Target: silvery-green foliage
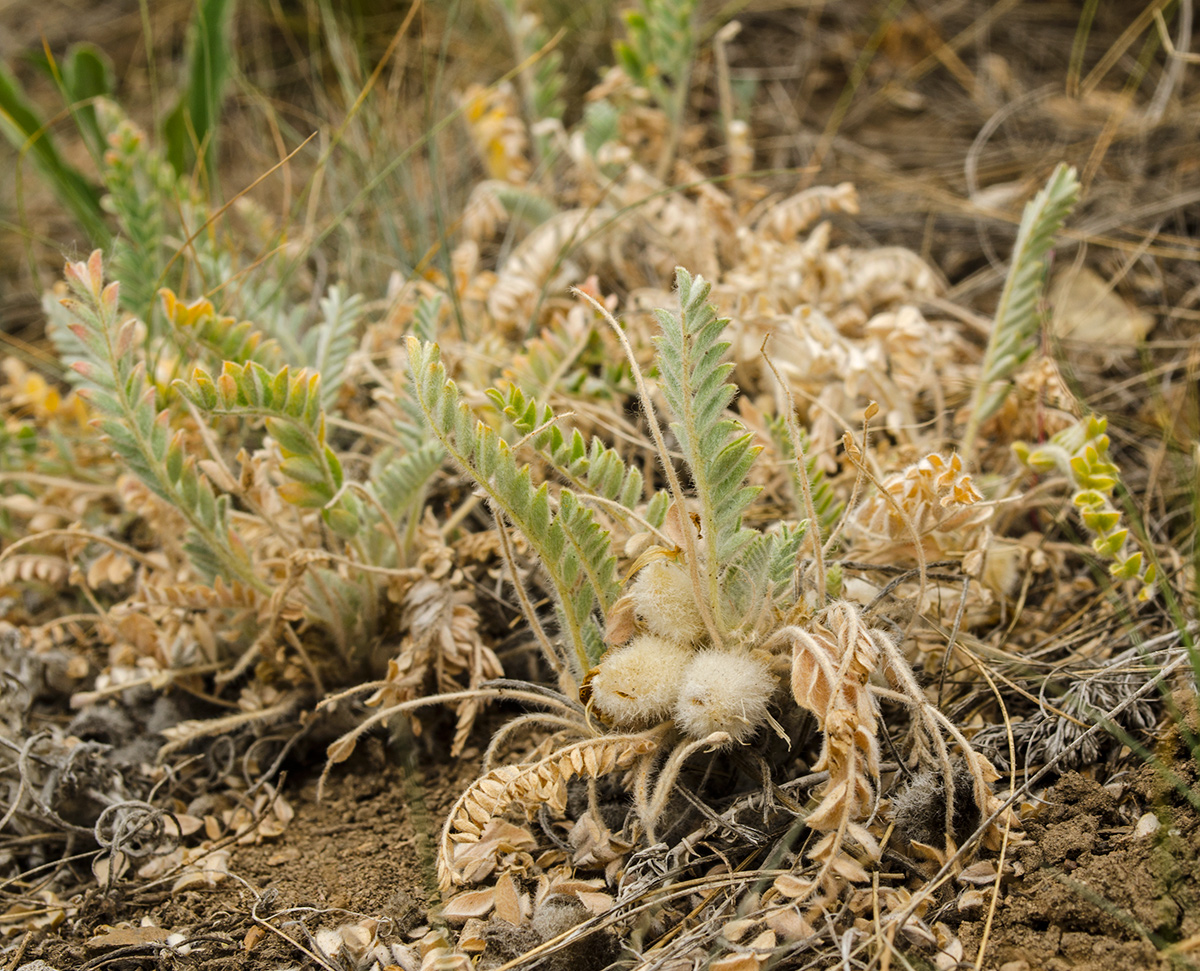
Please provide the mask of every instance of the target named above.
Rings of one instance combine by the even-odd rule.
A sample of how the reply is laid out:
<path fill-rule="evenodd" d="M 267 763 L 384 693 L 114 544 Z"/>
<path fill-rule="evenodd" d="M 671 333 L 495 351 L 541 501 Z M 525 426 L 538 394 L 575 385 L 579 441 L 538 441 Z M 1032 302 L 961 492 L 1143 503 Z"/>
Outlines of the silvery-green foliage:
<path fill-rule="evenodd" d="M 74 340 L 69 364 L 82 380 L 82 391 L 100 417 L 99 427 L 121 459 L 153 493 L 176 508 L 190 525 L 184 547 L 198 570 L 209 579 L 222 575 L 229 581 L 240 580 L 265 593 L 269 588 L 254 570 L 244 546 L 230 522 L 228 495 L 217 496 L 207 478 L 197 469 L 195 456 L 186 452 L 184 430 L 171 433 L 169 411 L 159 408 L 158 392 L 146 377 L 146 362 L 136 339 L 138 321 L 132 317 L 119 325 L 118 284 L 103 285 L 103 257 L 98 249 L 86 263 L 67 264 L 66 279 L 75 297 L 62 302 L 73 321 L 69 328 Z"/>
<path fill-rule="evenodd" d="M 699 507 L 701 533 L 708 547 L 704 568 L 710 603 L 719 603 L 719 565 L 730 562 L 757 533 L 742 526 L 744 512 L 762 490 L 744 485 L 745 477 L 761 447 L 753 444 L 753 435 L 725 412 L 738 390 L 727 379 L 734 365 L 724 359 L 730 344 L 719 339 L 729 320 L 718 318 L 713 307 L 706 302 L 712 286 L 700 277 L 694 280 L 685 269 L 676 268 L 680 313 L 655 310 L 661 330 L 655 340 L 661 389 L 675 419 L 670 426 L 680 444 Z"/>
<path fill-rule="evenodd" d="M 519 437 L 519 446 L 537 451 L 564 486 L 552 493 L 546 482 L 535 487 L 528 465 L 519 464 L 512 444 L 471 410 L 441 364 L 437 344 L 409 338 L 410 396 L 444 449 L 481 487 L 495 511 L 521 531 L 553 588 L 564 635 L 575 650 L 579 674 L 598 659 L 603 647 L 598 618 L 607 614 L 621 593 L 609 534 L 589 506 L 596 505 L 635 531 L 666 522 L 671 493 L 658 491 L 646 504 L 644 476 L 598 439 L 587 440 L 576 430 L 564 430 L 554 411 L 511 382 L 506 390 L 490 389 L 487 397 Z M 725 360 L 729 344 L 720 339 L 726 323 L 707 302 L 711 285 L 678 269 L 679 312 L 655 311 L 662 330 L 656 338 L 659 385 L 671 411 L 671 426 L 682 453 L 690 487 L 681 514 L 696 509 L 700 588 L 692 592 L 724 633 L 740 632 L 751 640 L 773 622 L 773 611 L 796 601 L 796 559 L 809 527 L 807 521 L 764 532 L 746 527 L 742 519 L 761 489 L 746 485 L 746 477 L 760 449 L 747 429 L 728 413 L 737 389 L 727 380 L 734 365 Z M 821 512 L 835 507 L 830 495 Z"/>
<path fill-rule="evenodd" d="M 373 463 L 369 482 L 366 488 L 378 501 L 393 526 L 407 523 L 409 535 L 414 530 L 420 517 L 429 484 L 444 462 L 445 452 L 440 443 L 435 440 L 422 443 L 402 453 L 386 452 Z M 367 538 L 369 557 L 372 563 L 383 566 L 395 565 L 396 550 L 388 534 L 377 529 L 368 532 Z M 377 514 L 373 507 L 363 510 L 368 520 L 374 519 Z"/>
<path fill-rule="evenodd" d="M 527 186 L 514 185 L 510 183 L 497 183 L 495 192 L 495 196 L 503 206 L 510 220 L 527 232 L 546 222 L 560 211 L 554 203 L 543 195 Z"/>
<path fill-rule="evenodd" d="M 804 519 L 797 525 L 780 524 L 778 530 L 768 533 L 756 533 L 733 562 L 722 571 L 720 614 L 725 626 L 732 630 L 741 629 L 746 632 L 756 627 L 759 620 L 768 618 L 773 604 L 794 602 L 796 594 L 794 583 L 799 550 L 808 532 L 808 522 Z"/>
<path fill-rule="evenodd" d="M 501 13 L 518 61 L 524 61 L 541 53 L 534 64 L 521 72 L 520 81 L 527 114 L 527 121 L 531 126 L 544 119 L 561 119 L 565 108 L 561 93 L 565 85 L 561 50 L 542 51 L 552 38 L 538 12 L 538 5 L 522 3 L 517 0 L 495 0 Z"/>
<path fill-rule="evenodd" d="M 488 395 L 496 407 L 546 460 L 563 480 L 582 495 L 598 496 L 631 510 L 642 501 L 644 489 L 643 476 L 637 468 L 628 466 L 618 453 L 596 438 L 587 443 L 577 429 L 566 436 L 557 423 L 552 409 L 525 395 L 521 389 L 510 383 L 505 392 L 489 388 Z M 648 519 L 655 526 L 661 525 L 668 505 L 668 493 L 658 492 L 649 503 Z"/>
<path fill-rule="evenodd" d="M 138 317 L 151 321 L 155 293 L 166 281 L 161 277 L 169 254 L 167 234 L 169 209 L 163 203 L 179 190 L 187 191 L 161 153 L 151 147 L 144 132 L 132 123 L 114 103 L 100 98 L 96 106 L 96 117 L 108 144 L 102 178 L 107 192 L 101 205 L 117 218 L 121 233 L 115 239 L 111 267 L 122 281 L 126 303 Z"/>
<path fill-rule="evenodd" d="M 321 374 L 303 369 L 293 370 L 286 366 L 273 374 L 252 360 L 241 366 L 226 360 L 216 380 L 202 368 L 194 368 L 190 381 L 176 380 L 173 387 L 202 412 L 212 415 L 262 418 L 281 452 L 280 472 L 289 480 L 277 490 L 285 500 L 299 507 L 320 509 L 323 520 L 338 534 L 346 539 L 357 534 L 363 515 L 360 500 L 342 488 L 346 483 L 340 460 L 326 441 L 326 416 L 321 404 Z"/>
<path fill-rule="evenodd" d="M 1062 225 L 1078 198 L 1080 188 L 1075 169 L 1061 163 L 1055 170 L 1046 186 L 1026 205 L 1014 249 L 1011 266 L 1001 294 L 979 378 L 970 407 L 968 427 L 963 440 L 968 451 L 972 448 L 980 425 L 1001 406 L 1011 387 L 1011 377 L 1036 349 L 1040 318 L 1038 306 L 1046 273 L 1047 255 Z"/>
<path fill-rule="evenodd" d="M 439 294 L 432 297 L 422 296 L 418 301 L 414 314 L 412 333 L 422 341 L 429 342 L 436 340 L 438 331 L 438 321 L 443 297 Z"/>
<path fill-rule="evenodd" d="M 355 346 L 355 335 L 365 309 L 362 296 L 358 294 L 348 296 L 342 285 L 333 285 L 319 302 L 322 320 L 306 332 L 300 345 L 298 362 L 320 373 L 322 378 L 321 401 L 325 408 L 331 407 L 343 383 L 343 373 L 348 359 Z"/>
<path fill-rule="evenodd" d="M 446 373 L 437 345 L 409 337 L 408 348 L 413 395 L 429 427 L 450 456 L 478 483 L 496 512 L 519 528 L 544 570 L 554 593 L 563 631 L 574 654 L 579 676 L 597 661 L 603 645 L 595 611 L 607 612 L 619 595 L 615 556 L 612 552 L 609 532 L 601 527 L 591 512 L 570 489 L 562 489 L 554 502 L 547 483 L 534 486 L 529 465 L 519 465 L 511 447 L 496 430 L 479 420 Z"/>
<path fill-rule="evenodd" d="M 227 361 L 242 366 L 252 361 L 270 370 L 280 366 L 280 349 L 276 341 L 267 337 L 254 323 L 218 313 L 210 300 L 202 299 L 185 304 L 170 289 L 159 290 L 163 312 L 166 339 L 178 350 L 181 359 L 219 371 Z"/>
<path fill-rule="evenodd" d="M 623 15 L 628 39 L 614 44 L 617 61 L 634 82 L 647 88 L 664 110 L 673 115 L 681 92 L 687 91 L 695 48 L 695 32 L 696 0 L 642 0 L 640 8 L 627 11 Z"/>
<path fill-rule="evenodd" d="M 820 524 L 822 538 L 827 536 L 841 517 L 844 507 L 817 463 L 817 458 L 809 449 L 807 437 L 801 431 L 801 445 L 807 457 L 806 471 L 814 509 Z M 799 514 L 803 518 L 802 485 L 800 481 L 795 451 L 784 416 L 767 417 L 768 431 L 777 450 L 788 466 L 789 472 L 788 480 L 792 491 L 792 500 Z"/>

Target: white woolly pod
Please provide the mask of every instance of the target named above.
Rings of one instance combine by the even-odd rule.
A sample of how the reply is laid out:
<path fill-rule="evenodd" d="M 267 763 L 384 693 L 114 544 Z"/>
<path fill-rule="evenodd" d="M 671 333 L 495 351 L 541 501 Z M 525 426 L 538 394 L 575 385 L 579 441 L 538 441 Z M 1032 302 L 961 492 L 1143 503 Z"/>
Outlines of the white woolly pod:
<path fill-rule="evenodd" d="M 726 732 L 732 742 L 745 742 L 767 721 L 769 704 L 778 682 L 771 672 L 768 658 L 738 650 L 713 650 L 702 651 L 695 655 L 685 671 L 674 710 L 676 724 L 687 735 L 696 739 L 706 738 L 715 732 Z"/>
<path fill-rule="evenodd" d="M 625 646 L 606 654 L 588 683 L 590 702 L 602 717 L 620 729 L 638 729 L 663 721 L 670 717 L 682 684 L 684 672 L 693 656 L 687 647 L 675 641 L 652 635 L 640 635 Z"/>
<path fill-rule="evenodd" d="M 696 603 L 694 588 L 688 570 L 680 564 L 664 559 L 658 559 L 650 563 L 638 572 L 628 591 L 638 618 L 651 633 L 687 645 L 692 645 L 705 634 L 705 627 Z"/>

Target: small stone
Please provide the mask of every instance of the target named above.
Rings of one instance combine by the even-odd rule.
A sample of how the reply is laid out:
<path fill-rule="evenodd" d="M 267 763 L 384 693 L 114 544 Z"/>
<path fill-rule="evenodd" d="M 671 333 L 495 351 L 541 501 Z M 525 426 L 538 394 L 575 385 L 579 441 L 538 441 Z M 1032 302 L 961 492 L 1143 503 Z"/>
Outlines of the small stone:
<path fill-rule="evenodd" d="M 301 856 L 301 852 L 298 847 L 287 847 L 269 856 L 266 862 L 268 866 L 274 867 L 298 860 Z"/>

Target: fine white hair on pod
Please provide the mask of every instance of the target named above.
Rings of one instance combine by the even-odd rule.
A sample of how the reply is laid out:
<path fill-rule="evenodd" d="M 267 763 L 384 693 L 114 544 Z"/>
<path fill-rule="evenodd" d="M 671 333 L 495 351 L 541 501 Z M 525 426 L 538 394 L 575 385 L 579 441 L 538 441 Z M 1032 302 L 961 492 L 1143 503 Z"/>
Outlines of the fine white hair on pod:
<path fill-rule="evenodd" d="M 693 644 L 705 634 L 705 625 L 696 603 L 694 588 L 689 573 L 682 565 L 661 558 L 645 566 L 636 576 L 628 591 L 638 618 L 652 634 L 688 645 Z"/>
<path fill-rule="evenodd" d="M 684 671 L 693 655 L 690 649 L 676 641 L 648 634 L 636 637 L 625 646 L 606 655 L 591 681 L 592 703 L 599 713 L 620 729 L 633 729 L 645 727 L 670 718 L 682 683 Z"/>
<path fill-rule="evenodd" d="M 769 703 L 777 685 L 777 680 L 771 673 L 767 659 L 744 651 L 708 650 L 695 655 L 684 673 L 674 712 L 677 726 L 689 736 L 696 739 L 705 738 L 715 732 L 726 732 L 732 742 L 742 742 L 750 738 L 767 719 Z"/>

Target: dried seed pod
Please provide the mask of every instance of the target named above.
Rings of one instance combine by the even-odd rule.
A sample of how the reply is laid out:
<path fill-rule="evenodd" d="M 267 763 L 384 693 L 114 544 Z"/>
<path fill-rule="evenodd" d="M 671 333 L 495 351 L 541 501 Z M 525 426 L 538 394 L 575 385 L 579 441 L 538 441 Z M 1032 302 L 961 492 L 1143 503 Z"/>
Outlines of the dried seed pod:
<path fill-rule="evenodd" d="M 693 655 L 687 647 L 675 641 L 653 635 L 642 635 L 635 638 L 627 645 L 606 655 L 590 680 L 591 703 L 601 716 L 618 728 L 635 729 L 648 726 L 669 718 L 678 696 L 685 669 Z"/>
<path fill-rule="evenodd" d="M 769 703 L 777 685 L 766 658 L 742 651 L 708 650 L 696 655 L 686 669 L 674 711 L 676 723 L 691 738 L 703 739 L 715 732 L 726 732 L 733 742 L 742 742 L 750 738 L 767 719 Z"/>
<path fill-rule="evenodd" d="M 630 587 L 629 592 L 637 617 L 652 634 L 686 645 L 693 645 L 705 632 L 703 620 L 697 608 L 694 589 L 689 573 L 682 565 L 665 559 L 658 559 L 645 566 L 637 575 Z"/>
<path fill-rule="evenodd" d="M 915 774 L 907 784 L 892 797 L 892 809 L 898 833 L 906 839 L 937 847 L 945 844 L 946 788 L 941 767 L 923 769 Z M 974 799 L 974 780 L 964 760 L 959 756 L 953 760 L 952 770 L 954 789 L 953 839 L 960 846 L 975 831 L 981 819 L 981 812 Z"/>

